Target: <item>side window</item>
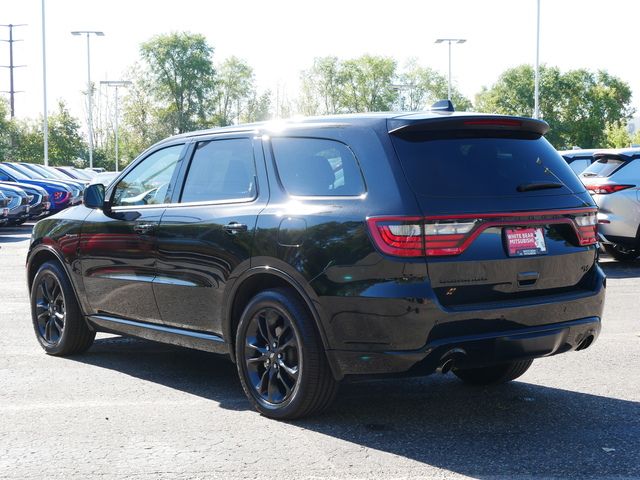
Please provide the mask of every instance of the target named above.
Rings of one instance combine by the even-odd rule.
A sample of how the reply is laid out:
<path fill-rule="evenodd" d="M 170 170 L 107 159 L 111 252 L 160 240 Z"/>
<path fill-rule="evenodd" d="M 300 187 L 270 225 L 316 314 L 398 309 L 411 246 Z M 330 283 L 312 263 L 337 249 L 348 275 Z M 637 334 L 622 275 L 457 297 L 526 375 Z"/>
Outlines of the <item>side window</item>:
<path fill-rule="evenodd" d="M 347 146 L 337 141 L 323 139 L 301 138 L 283 138 L 272 138 L 271 143 L 279 177 L 288 194 L 302 196 L 358 196 L 365 192 L 364 182 L 355 156 Z"/>
<path fill-rule="evenodd" d="M 147 157 L 124 177 L 116 186 L 113 198 L 113 206 L 148 205 L 167 203 L 166 198 L 170 182 L 175 170 L 184 145 L 175 145 L 155 152 Z"/>
<path fill-rule="evenodd" d="M 232 200 L 245 201 L 254 199 L 256 194 L 256 172 L 253 154 L 253 147 L 250 139 L 225 139 L 202 142 L 197 144 L 186 178 L 180 202 L 199 202 Z"/>

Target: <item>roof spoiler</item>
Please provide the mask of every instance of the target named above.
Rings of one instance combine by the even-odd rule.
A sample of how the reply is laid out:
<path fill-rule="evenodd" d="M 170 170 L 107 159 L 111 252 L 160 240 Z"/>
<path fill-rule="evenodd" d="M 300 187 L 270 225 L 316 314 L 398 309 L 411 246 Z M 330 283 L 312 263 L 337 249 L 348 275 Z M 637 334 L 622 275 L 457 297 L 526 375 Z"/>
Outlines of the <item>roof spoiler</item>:
<path fill-rule="evenodd" d="M 398 134 L 412 132 L 459 130 L 485 130 L 530 132 L 536 134 L 543 135 L 549 130 L 549 125 L 544 121 L 526 117 L 518 117 L 484 114 L 465 114 L 442 117 L 438 116 L 432 117 L 400 117 L 389 119 L 387 125 L 389 134 Z"/>
<path fill-rule="evenodd" d="M 443 111 L 454 112 L 455 110 L 453 103 L 448 99 L 444 100 L 440 100 L 433 103 L 430 109 L 432 111 Z"/>

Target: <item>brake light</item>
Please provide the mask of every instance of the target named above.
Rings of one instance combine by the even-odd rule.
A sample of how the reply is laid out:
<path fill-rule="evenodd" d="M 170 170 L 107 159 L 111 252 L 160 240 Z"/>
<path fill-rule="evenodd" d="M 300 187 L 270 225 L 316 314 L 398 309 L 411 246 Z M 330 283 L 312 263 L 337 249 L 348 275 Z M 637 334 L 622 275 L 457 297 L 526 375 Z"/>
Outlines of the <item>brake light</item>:
<path fill-rule="evenodd" d="M 609 194 L 617 192 L 626 189 L 635 187 L 635 185 L 625 184 L 603 184 L 599 185 L 595 184 L 586 185 L 586 189 L 590 192 L 597 194 Z"/>
<path fill-rule="evenodd" d="M 597 243 L 597 225 L 598 221 L 596 212 L 591 212 L 585 215 L 576 216 L 574 220 L 577 226 L 577 231 L 579 244 L 583 246 Z"/>
<path fill-rule="evenodd" d="M 396 256 L 409 257 L 418 257 L 424 255 L 424 240 L 422 219 L 414 217 L 386 217 L 382 218 L 371 218 L 367 220 L 368 226 L 372 237 L 376 245 L 383 253 Z"/>
<path fill-rule="evenodd" d="M 517 120 L 505 119 L 498 119 L 486 119 L 468 120 L 463 122 L 464 125 L 474 126 L 478 125 L 483 126 L 498 126 L 521 127 L 523 122 Z"/>

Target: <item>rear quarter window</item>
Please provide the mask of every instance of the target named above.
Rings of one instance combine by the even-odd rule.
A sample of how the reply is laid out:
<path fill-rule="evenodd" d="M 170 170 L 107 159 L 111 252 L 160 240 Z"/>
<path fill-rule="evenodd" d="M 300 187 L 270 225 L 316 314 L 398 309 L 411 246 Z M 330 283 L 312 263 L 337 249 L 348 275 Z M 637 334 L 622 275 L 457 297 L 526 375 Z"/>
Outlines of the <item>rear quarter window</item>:
<path fill-rule="evenodd" d="M 305 138 L 277 137 L 271 139 L 271 144 L 279 178 L 284 188 L 289 194 L 297 196 L 358 196 L 365 193 L 365 187 L 359 165 L 353 153 L 348 146 L 340 142 L 326 139 Z"/>

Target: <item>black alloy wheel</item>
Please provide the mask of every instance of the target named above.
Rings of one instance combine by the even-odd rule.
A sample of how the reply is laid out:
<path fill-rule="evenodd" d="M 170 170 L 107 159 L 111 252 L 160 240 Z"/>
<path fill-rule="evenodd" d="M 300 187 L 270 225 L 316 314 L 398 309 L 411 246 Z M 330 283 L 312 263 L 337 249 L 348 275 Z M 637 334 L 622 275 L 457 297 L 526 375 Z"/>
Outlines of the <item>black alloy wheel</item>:
<path fill-rule="evenodd" d="M 290 320 L 274 308 L 266 307 L 257 311 L 253 316 L 249 324 L 245 338 L 244 359 L 249 380 L 258 395 L 266 402 L 273 404 L 278 404 L 284 402 L 290 397 L 297 385 L 301 366 L 299 350 L 300 346 Z"/>
<path fill-rule="evenodd" d="M 41 346 L 48 354 L 60 356 L 83 352 L 91 346 L 95 337 L 95 331 L 90 329 L 83 316 L 77 301 L 70 281 L 61 265 L 53 260 L 41 265 L 34 277 L 31 288 L 31 304 L 32 322 L 36 336 Z"/>
<path fill-rule="evenodd" d="M 49 345 L 54 346 L 59 342 L 62 337 L 65 328 L 66 310 L 64 298 L 60 284 L 55 276 L 51 272 L 47 272 L 40 277 L 37 285 L 35 285 L 35 304 L 37 325 L 38 331 L 43 340 Z"/>
<path fill-rule="evenodd" d="M 239 320 L 235 341 L 236 363 L 243 390 L 253 405 L 261 414 L 274 419 L 289 420 L 318 413 L 327 408 L 333 400 L 337 392 L 338 383 L 331 372 L 316 324 L 307 307 L 293 290 L 283 288 L 261 291 L 249 301 Z"/>

